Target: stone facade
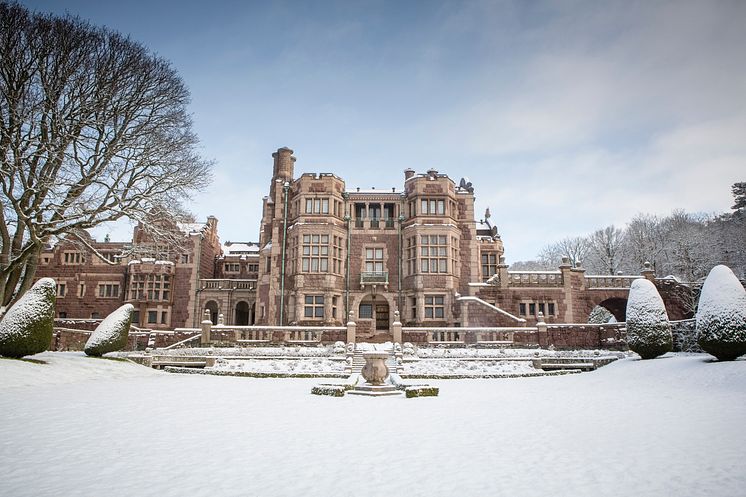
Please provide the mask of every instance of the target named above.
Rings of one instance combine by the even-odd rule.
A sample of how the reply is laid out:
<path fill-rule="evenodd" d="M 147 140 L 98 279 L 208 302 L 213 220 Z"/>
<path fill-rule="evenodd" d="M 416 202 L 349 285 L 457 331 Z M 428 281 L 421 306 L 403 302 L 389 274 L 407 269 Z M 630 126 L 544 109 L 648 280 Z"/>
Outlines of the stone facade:
<path fill-rule="evenodd" d="M 635 276 L 587 276 L 583 268 L 564 263 L 555 271 L 511 272 L 505 263 L 503 243 L 485 212 L 485 221 L 476 221 L 474 188 L 466 180 L 456 181 L 434 169 L 418 174 L 407 168 L 401 188 L 388 190 L 348 188 L 343 179 L 331 173 L 304 173 L 296 177 L 293 151 L 284 147 L 273 153 L 273 168 L 268 194 L 264 199 L 258 242 L 218 242 L 217 220 L 180 226 L 185 238 L 178 252 L 163 252 L 138 228 L 131 243 L 87 242 L 111 264 L 81 245 L 63 242 L 41 254 L 38 277 L 51 276 L 64 286 L 58 302 L 58 317 L 100 319 L 126 301 L 136 306 L 136 325 L 152 329 L 197 328 L 207 309 L 213 324 L 238 325 L 340 326 L 353 315 L 359 339 L 381 340 L 389 337 L 395 311 L 400 311 L 401 321 L 407 327 L 533 326 L 542 318 L 548 324 L 585 323 L 596 304 L 608 308 L 619 322 L 624 320 L 628 289 Z M 675 281 L 659 279 L 647 268 L 641 275 L 656 282 L 673 320 L 691 317 L 689 289 Z M 149 253 L 152 257 L 122 255 Z"/>

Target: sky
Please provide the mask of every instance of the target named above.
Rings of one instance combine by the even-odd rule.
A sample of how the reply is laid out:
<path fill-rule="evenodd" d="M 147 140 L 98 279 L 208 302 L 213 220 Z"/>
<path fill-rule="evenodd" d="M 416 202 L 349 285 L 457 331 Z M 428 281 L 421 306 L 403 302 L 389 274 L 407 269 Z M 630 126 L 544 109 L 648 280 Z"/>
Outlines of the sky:
<path fill-rule="evenodd" d="M 129 35 L 172 63 L 192 93 L 190 108 L 204 157 L 215 160 L 213 185 L 187 204 L 197 218 L 218 217 L 221 241 L 258 240 L 261 199 L 269 190 L 273 151 L 286 145 L 296 152 L 296 176 L 303 172 L 332 172 L 344 178 L 348 188 L 403 188 L 403 169 L 437 169 L 455 180 L 467 176 L 475 187 L 477 220 L 488 206 L 505 245 L 507 262 L 531 259 L 548 243 L 610 225 L 622 226 L 639 212 L 666 215 L 679 208 L 694 212 L 724 212 L 732 205 L 731 184 L 746 179 L 746 1 L 433 1 L 183 1 L 21 0 L 32 10 L 70 13 Z M 130 227 L 105 227 L 116 241 L 130 239 Z"/>

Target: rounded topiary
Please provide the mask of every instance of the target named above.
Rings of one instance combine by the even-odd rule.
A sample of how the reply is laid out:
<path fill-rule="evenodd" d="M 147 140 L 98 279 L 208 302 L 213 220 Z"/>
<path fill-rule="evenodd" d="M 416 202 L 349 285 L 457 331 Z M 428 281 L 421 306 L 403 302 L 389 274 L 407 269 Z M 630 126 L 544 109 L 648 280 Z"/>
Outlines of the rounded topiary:
<path fill-rule="evenodd" d="M 626 311 L 627 341 L 630 349 L 638 354 L 644 359 L 652 359 L 672 350 L 672 337 L 671 328 L 663 301 L 655 286 L 650 280 L 640 278 L 633 281 L 629 293 Z"/>
<path fill-rule="evenodd" d="M 41 278 L 8 310 L 0 323 L 0 355 L 17 358 L 42 352 L 48 349 L 52 340 L 54 320 L 56 283 L 52 278 Z"/>
<path fill-rule="evenodd" d="M 132 304 L 125 304 L 114 311 L 103 320 L 92 333 L 85 345 L 84 352 L 90 356 L 100 356 L 106 353 L 121 350 L 127 345 L 128 334 L 131 324 L 134 307 Z"/>
<path fill-rule="evenodd" d="M 719 265 L 711 270 L 702 288 L 696 316 L 696 325 L 697 341 L 701 348 L 720 360 L 733 360 L 746 353 L 746 291 L 735 275 L 727 266 Z"/>

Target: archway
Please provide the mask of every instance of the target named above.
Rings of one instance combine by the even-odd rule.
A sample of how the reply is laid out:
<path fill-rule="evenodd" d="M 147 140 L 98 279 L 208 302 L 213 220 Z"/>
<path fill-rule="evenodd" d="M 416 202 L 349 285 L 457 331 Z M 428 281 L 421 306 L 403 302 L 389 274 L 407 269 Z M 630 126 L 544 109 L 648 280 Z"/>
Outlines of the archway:
<path fill-rule="evenodd" d="M 389 305 L 386 299 L 381 296 L 372 294 L 364 297 L 361 301 L 358 307 L 358 317 L 365 319 L 374 319 L 374 329 L 377 331 L 389 331 Z"/>
<path fill-rule="evenodd" d="M 234 325 L 239 326 L 245 326 L 249 325 L 250 321 L 250 309 L 248 303 L 244 301 L 241 301 L 236 304 L 234 315 Z"/>
<path fill-rule="evenodd" d="M 216 301 L 211 300 L 205 303 L 205 309 L 209 311 L 211 320 L 213 325 L 216 325 L 218 321 L 219 307 Z"/>
<path fill-rule="evenodd" d="M 614 317 L 618 322 L 626 322 L 626 316 L 627 298 L 613 297 L 605 300 L 599 303 L 598 305 L 608 310 Z"/>

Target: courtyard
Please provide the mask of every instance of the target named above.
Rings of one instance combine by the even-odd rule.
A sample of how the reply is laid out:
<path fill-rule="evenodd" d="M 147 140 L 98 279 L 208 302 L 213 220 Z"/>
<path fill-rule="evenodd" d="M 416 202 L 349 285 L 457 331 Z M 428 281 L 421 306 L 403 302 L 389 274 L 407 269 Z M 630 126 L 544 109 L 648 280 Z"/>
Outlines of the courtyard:
<path fill-rule="evenodd" d="M 626 358 L 592 372 L 571 375 L 505 379 L 437 380 L 441 395 L 431 398 L 316 397 L 308 392 L 318 379 L 266 379 L 165 373 L 120 360 L 87 358 L 81 353 L 45 352 L 32 357 L 36 362 L 0 359 L 0 494 L 7 496 L 202 496 L 557 495 L 589 496 L 610 495 L 661 496 L 743 495 L 746 484 L 746 462 L 742 456 L 746 441 L 746 360 L 718 363 L 705 354 L 669 354 L 651 361 Z"/>

